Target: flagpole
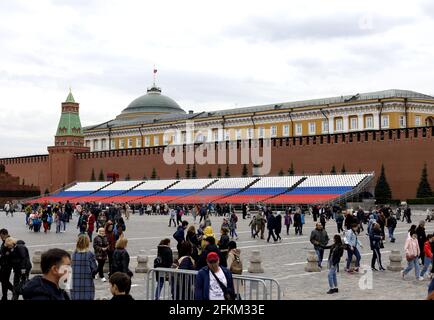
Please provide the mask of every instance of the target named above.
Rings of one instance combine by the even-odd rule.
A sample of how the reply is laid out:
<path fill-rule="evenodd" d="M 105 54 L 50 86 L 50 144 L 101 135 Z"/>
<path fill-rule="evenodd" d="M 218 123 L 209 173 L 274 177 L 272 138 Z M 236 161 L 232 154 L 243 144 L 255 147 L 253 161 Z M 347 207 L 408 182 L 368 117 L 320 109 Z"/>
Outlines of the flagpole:
<path fill-rule="evenodd" d="M 155 65 L 154 64 L 153 73 L 153 86 L 156 87 L 155 81 L 156 79 Z"/>

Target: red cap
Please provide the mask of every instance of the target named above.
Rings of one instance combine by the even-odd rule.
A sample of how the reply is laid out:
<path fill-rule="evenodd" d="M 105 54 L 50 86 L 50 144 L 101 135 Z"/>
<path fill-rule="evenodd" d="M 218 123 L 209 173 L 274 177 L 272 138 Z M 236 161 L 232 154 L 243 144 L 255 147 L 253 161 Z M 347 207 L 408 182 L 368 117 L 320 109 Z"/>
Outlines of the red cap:
<path fill-rule="evenodd" d="M 219 261 L 219 257 L 217 253 L 213 252 L 210 252 L 207 256 L 207 262 L 211 263 L 215 263 L 215 262 Z"/>

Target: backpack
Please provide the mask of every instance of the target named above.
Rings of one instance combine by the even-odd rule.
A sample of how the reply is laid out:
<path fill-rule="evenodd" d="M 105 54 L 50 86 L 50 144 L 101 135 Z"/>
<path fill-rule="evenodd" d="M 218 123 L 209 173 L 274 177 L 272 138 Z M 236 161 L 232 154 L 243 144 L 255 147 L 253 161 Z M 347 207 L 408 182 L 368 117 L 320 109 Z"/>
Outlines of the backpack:
<path fill-rule="evenodd" d="M 157 256 L 154 260 L 154 268 L 158 268 L 162 266 L 162 262 L 163 262 L 161 257 L 159 256 Z"/>
<path fill-rule="evenodd" d="M 242 274 L 243 268 L 242 262 L 240 257 L 238 254 L 232 253 L 234 257 L 234 259 L 229 269 L 233 274 Z"/>

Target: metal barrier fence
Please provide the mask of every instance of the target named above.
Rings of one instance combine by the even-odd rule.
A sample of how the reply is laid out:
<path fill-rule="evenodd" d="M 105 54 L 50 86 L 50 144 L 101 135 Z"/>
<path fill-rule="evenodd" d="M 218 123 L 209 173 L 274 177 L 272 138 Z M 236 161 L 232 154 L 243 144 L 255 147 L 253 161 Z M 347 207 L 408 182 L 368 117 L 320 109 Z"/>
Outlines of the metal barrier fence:
<path fill-rule="evenodd" d="M 191 270 L 164 268 L 153 268 L 148 271 L 146 281 L 146 300 L 194 300 L 194 291 L 196 276 L 198 271 Z M 281 300 L 281 289 L 279 283 L 275 280 L 271 278 L 243 275 L 239 275 L 233 274 L 234 289 L 237 299 L 242 300 Z"/>

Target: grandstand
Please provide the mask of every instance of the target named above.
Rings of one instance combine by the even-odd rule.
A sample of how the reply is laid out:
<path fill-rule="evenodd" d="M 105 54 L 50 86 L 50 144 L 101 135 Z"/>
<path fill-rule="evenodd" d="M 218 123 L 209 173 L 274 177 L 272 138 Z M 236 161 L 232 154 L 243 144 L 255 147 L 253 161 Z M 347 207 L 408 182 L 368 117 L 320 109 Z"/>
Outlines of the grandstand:
<path fill-rule="evenodd" d="M 129 203 L 165 203 L 176 204 L 227 203 L 238 204 L 242 203 L 293 204 L 312 204 L 331 203 L 339 201 L 361 192 L 373 178 L 373 172 L 364 174 L 324 175 L 285 176 L 277 177 L 255 177 L 237 178 L 145 180 L 106 182 L 78 182 L 72 186 L 51 195 L 33 199 L 32 202 L 76 202 Z"/>

